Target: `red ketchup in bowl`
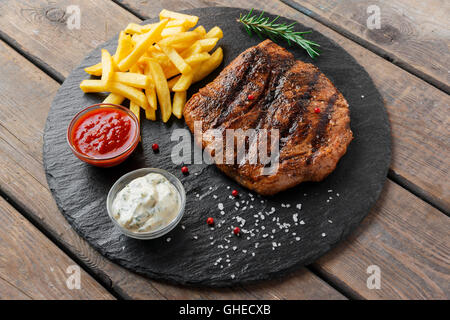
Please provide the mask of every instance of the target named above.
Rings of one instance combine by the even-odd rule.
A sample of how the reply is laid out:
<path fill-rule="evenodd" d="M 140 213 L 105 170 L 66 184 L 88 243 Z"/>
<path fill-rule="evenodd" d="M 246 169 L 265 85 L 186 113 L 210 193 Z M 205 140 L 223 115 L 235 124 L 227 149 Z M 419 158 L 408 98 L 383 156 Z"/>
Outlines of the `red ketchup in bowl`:
<path fill-rule="evenodd" d="M 97 166 L 108 167 L 116 165 L 124 161 L 135 149 L 139 141 L 139 124 L 137 118 L 127 109 L 121 106 L 105 104 L 100 104 L 86 108 L 75 116 L 70 125 L 68 131 L 68 142 L 73 152 L 77 157 L 86 162 Z"/>

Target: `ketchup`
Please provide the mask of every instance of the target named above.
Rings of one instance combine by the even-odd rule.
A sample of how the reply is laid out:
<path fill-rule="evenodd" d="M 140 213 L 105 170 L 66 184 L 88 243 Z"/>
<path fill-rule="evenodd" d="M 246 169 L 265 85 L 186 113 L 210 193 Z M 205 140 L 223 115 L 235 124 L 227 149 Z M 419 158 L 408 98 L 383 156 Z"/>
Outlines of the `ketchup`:
<path fill-rule="evenodd" d="M 124 153 L 127 149 L 131 147 L 136 137 L 136 132 L 138 129 L 135 122 L 126 112 L 117 108 L 105 107 L 93 109 L 84 114 L 74 123 L 71 133 L 71 140 L 74 147 L 78 152 L 91 158 L 100 159 L 110 159 L 118 156 Z"/>

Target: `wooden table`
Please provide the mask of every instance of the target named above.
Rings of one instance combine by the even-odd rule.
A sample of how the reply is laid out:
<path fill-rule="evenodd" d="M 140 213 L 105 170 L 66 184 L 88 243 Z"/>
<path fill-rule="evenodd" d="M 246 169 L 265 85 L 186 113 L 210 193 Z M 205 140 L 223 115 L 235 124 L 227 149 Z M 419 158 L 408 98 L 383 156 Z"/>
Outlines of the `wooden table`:
<path fill-rule="evenodd" d="M 146 299 L 450 299 L 450 244 L 449 143 L 449 77 L 450 3 L 437 0 L 420 1 L 354 0 L 347 1 L 327 0 L 262 0 L 169 0 L 93 0 L 29 1 L 5 0 L 0 3 L 0 299 L 112 299 L 121 298 Z M 366 68 L 383 96 L 392 127 L 393 157 L 387 183 L 377 204 L 358 229 L 343 243 L 313 264 L 283 279 L 245 286 L 222 289 L 203 289 L 182 287 L 145 279 L 112 263 L 100 255 L 76 234 L 58 210 L 48 188 L 42 164 L 42 134 L 50 104 L 59 86 L 87 52 L 114 35 L 128 23 L 157 15 L 162 7 L 173 10 L 219 5 L 261 9 L 297 20 L 336 40 Z M 369 289 L 367 285 L 367 268 L 372 265 L 379 266 L 381 273 L 381 289 Z M 79 6 L 81 14 L 81 28 L 69 30 L 66 9 L 71 5 Z M 368 30 L 367 23 L 369 4 L 380 7 L 381 29 Z M 81 289 L 70 290 L 66 284 L 71 266 L 79 266 L 81 271 Z"/>

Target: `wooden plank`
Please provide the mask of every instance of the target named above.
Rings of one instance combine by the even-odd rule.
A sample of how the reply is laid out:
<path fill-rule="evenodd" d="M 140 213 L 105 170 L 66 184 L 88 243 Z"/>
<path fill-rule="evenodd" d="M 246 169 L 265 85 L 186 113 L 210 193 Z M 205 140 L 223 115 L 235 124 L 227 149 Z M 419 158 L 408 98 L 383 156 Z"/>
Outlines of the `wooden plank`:
<path fill-rule="evenodd" d="M 0 299 L 114 299 L 105 289 L 48 239 L 27 220 L 1 197 L 0 200 Z M 79 268 L 80 282 L 80 288 L 70 288 L 67 284 L 68 278 L 73 274 L 73 270 L 67 268 Z"/>
<path fill-rule="evenodd" d="M 382 56 L 386 57 L 395 63 L 448 93 L 450 92 L 448 68 L 450 61 L 448 50 L 448 40 L 450 36 L 450 27 L 448 18 L 450 14 L 450 2 L 438 0 L 419 1 L 401 0 L 392 1 L 386 0 L 352 0 L 348 1 L 328 0 L 280 0 L 343 34 Z M 372 15 L 374 11 L 367 12 L 369 6 L 377 6 L 380 11 L 380 27 L 369 29 L 367 25 L 368 18 Z"/>
<path fill-rule="evenodd" d="M 4 43 L 0 42 L 0 61 L 4 67 L 0 76 L 0 169 L 0 189 L 4 192 L 16 203 L 27 211 L 33 219 L 47 230 L 60 242 L 71 251 L 115 290 L 126 298 L 149 299 L 173 298 L 178 299 L 255 299 L 255 295 L 242 288 L 202 289 L 184 288 L 148 280 L 127 271 L 103 258 L 75 233 L 58 210 L 47 186 L 42 167 L 42 158 L 41 154 L 43 129 L 51 101 L 59 85 Z M 295 294 L 291 293 L 286 297 L 283 292 L 273 293 L 273 297 L 283 298 L 311 299 L 344 298 L 339 293 L 306 269 L 301 275 L 295 277 L 294 283 L 306 289 Z M 265 290 L 270 291 L 270 287 L 266 285 Z"/>
<path fill-rule="evenodd" d="M 348 292 L 353 292 L 356 296 L 368 299 L 450 299 L 450 276 L 449 272 L 450 258 L 450 219 L 439 211 L 422 201 L 393 182 L 388 181 L 378 202 L 369 215 L 352 235 L 329 254 L 320 259 L 314 266 L 319 271 L 347 288 Z M 366 282 L 369 275 L 366 271 L 370 265 L 379 266 L 381 273 L 381 289 L 368 289 Z"/>
<path fill-rule="evenodd" d="M 210 5 L 220 5 L 250 8 L 257 8 L 293 19 L 313 28 L 336 41 L 351 54 L 365 68 L 372 78 L 384 99 L 391 121 L 393 140 L 393 151 L 391 169 L 398 179 L 404 181 L 416 192 L 442 210 L 450 212 L 450 182 L 447 178 L 450 170 L 450 151 L 447 145 L 450 140 L 450 116 L 447 109 L 450 104 L 450 96 L 423 81 L 341 35 L 301 13 L 278 1 L 272 0 L 262 2 L 254 0 L 243 1 L 237 0 L 218 0 Z M 144 16 L 156 16 L 160 9 L 151 2 L 146 2 L 134 0 L 122 0 L 119 2 Z M 191 0 L 185 3 L 186 8 L 197 3 L 199 7 L 208 5 L 203 1 L 196 1 Z M 176 4 L 164 3 L 167 9 L 177 10 L 184 2 L 180 2 Z"/>

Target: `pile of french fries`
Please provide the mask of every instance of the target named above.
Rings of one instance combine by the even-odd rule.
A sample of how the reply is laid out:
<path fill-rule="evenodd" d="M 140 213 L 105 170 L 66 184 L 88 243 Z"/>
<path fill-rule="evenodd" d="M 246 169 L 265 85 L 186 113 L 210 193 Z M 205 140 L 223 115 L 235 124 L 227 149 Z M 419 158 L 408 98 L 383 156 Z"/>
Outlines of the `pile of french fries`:
<path fill-rule="evenodd" d="M 186 92 L 192 83 L 202 80 L 222 63 L 223 57 L 223 51 L 219 46 L 213 53 L 209 53 L 223 36 L 222 30 L 216 26 L 207 33 L 203 25 L 191 30 L 198 23 L 198 17 L 170 11 L 164 9 L 159 14 L 160 22 L 152 24 L 142 25 L 131 23 L 120 33 L 116 51 L 113 56 L 104 48 L 101 53 L 101 62 L 84 69 L 88 74 L 101 77 L 101 79 L 82 80 L 80 87 L 84 92 L 111 92 L 104 101 L 105 103 L 122 104 L 125 99 L 130 99 L 130 109 L 140 120 L 140 109 L 144 109 L 146 118 L 150 120 L 156 120 L 156 111 L 159 103 L 162 121 L 167 122 L 173 113 L 177 118 L 181 118 L 183 109 L 186 102 Z M 170 98 L 173 91 L 173 100 Z"/>

